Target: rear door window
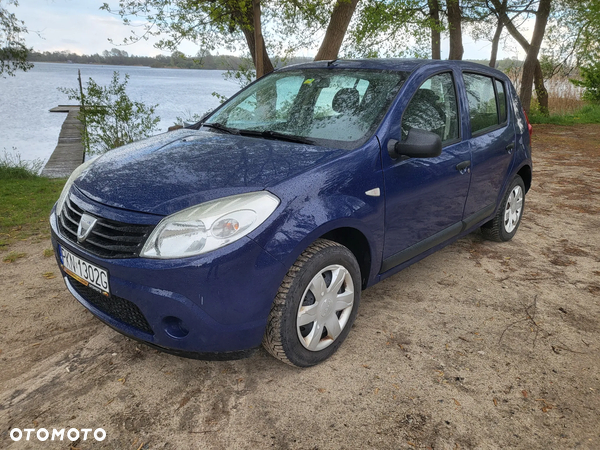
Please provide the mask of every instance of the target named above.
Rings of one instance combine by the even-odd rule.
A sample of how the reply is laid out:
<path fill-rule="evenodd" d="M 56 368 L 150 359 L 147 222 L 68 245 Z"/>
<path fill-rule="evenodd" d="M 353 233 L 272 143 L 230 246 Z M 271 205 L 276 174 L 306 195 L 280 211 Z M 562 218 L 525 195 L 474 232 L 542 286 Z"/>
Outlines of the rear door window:
<path fill-rule="evenodd" d="M 499 115 L 499 109 L 494 86 L 494 79 L 488 76 L 470 73 L 464 73 L 463 76 L 468 99 L 471 130 L 472 134 L 478 134 L 496 127 L 502 122 Z M 506 107 L 504 102 L 503 111 L 504 116 L 506 116 Z"/>

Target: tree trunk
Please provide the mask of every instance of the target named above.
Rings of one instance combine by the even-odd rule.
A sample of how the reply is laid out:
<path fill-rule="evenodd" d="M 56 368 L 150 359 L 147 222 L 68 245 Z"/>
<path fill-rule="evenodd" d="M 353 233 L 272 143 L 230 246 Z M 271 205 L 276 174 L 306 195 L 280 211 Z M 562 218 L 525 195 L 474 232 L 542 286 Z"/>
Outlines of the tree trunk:
<path fill-rule="evenodd" d="M 232 15 L 243 33 L 255 67 L 257 67 L 256 49 L 257 49 L 255 32 L 254 27 L 255 14 L 254 13 L 254 8 L 249 8 L 244 12 L 234 9 Z M 274 69 L 266 48 L 262 34 L 261 32 L 259 38 L 260 44 L 258 47 L 262 48 L 262 52 L 263 75 L 272 72 Z"/>
<path fill-rule="evenodd" d="M 462 45 L 461 13 L 459 0 L 447 0 L 448 21 L 450 38 L 450 45 L 449 60 L 461 60 L 464 52 L 463 43 Z"/>
<path fill-rule="evenodd" d="M 357 5 L 358 0 L 338 0 L 334 7 L 326 33 L 315 59 L 316 60 L 334 60 L 338 58 L 338 54 L 340 49 L 348 27 Z"/>
<path fill-rule="evenodd" d="M 257 63 L 256 58 L 256 49 L 254 31 L 246 28 L 242 28 L 253 62 L 256 68 Z M 262 40 L 263 68 L 263 74 L 271 73 L 274 69 L 271 61 L 264 44 L 264 40 Z"/>
<path fill-rule="evenodd" d="M 440 21 L 439 14 L 440 10 L 439 5 L 439 0 L 428 0 L 429 12 L 429 16 L 431 20 L 431 37 L 432 59 L 441 59 L 441 42 Z"/>
<path fill-rule="evenodd" d="M 536 95 L 539 105 L 539 113 L 545 116 L 549 116 L 549 98 L 547 89 L 545 87 L 543 74 L 539 60 L 536 60 L 534 75 L 534 80 Z"/>
<path fill-rule="evenodd" d="M 506 13 L 499 1 L 500 0 L 491 0 L 492 3 L 502 22 L 511 35 L 521 46 L 527 54 L 529 54 L 531 47 L 527 40 L 516 28 Z M 548 100 L 548 92 L 545 87 L 543 75 L 539 61 L 536 56 L 536 59 L 533 79 L 535 84 L 536 93 L 540 107 L 540 112 L 545 115 L 549 115 Z M 531 90 L 531 84 L 529 89 Z"/>
<path fill-rule="evenodd" d="M 505 13 L 507 4 L 507 0 L 503 0 L 501 7 L 502 8 L 498 16 L 498 21 L 495 33 L 492 40 L 492 47 L 489 66 L 495 68 L 497 60 L 497 56 L 500 38 L 503 30 L 503 21 L 499 15 Z"/>
<path fill-rule="evenodd" d="M 492 42 L 492 47 L 489 65 L 490 67 L 494 68 L 496 67 L 499 42 L 503 28 L 503 23 L 499 20 L 497 24 L 496 30 Z"/>
<path fill-rule="evenodd" d="M 536 64 L 538 55 L 545 31 L 551 7 L 551 0 L 540 0 L 539 4 L 533 33 L 529 50 L 524 64 L 521 82 L 520 95 L 521 101 L 526 112 L 529 113 L 530 109 L 532 94 L 532 88 Z"/>
<path fill-rule="evenodd" d="M 256 46 L 254 63 L 255 61 L 256 75 L 257 79 L 265 75 L 264 66 L 264 42 L 262 34 L 261 21 L 261 13 L 260 0 L 253 0 L 253 23 L 255 44 Z"/>

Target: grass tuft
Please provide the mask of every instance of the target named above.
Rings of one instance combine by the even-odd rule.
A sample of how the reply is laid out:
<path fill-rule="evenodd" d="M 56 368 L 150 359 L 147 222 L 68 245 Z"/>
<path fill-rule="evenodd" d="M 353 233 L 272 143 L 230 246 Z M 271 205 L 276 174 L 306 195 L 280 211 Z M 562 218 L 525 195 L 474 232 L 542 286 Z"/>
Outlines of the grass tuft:
<path fill-rule="evenodd" d="M 3 258 L 3 262 L 8 263 L 12 263 L 16 261 L 18 259 L 26 257 L 26 253 L 20 252 L 11 252 Z"/>
<path fill-rule="evenodd" d="M 43 162 L 41 159 L 37 159 L 29 161 L 22 159 L 20 154 L 16 152 L 14 148 L 12 153 L 5 150 L 1 156 L 0 154 L 0 180 L 11 179 L 24 179 L 37 177 L 43 166 Z"/>

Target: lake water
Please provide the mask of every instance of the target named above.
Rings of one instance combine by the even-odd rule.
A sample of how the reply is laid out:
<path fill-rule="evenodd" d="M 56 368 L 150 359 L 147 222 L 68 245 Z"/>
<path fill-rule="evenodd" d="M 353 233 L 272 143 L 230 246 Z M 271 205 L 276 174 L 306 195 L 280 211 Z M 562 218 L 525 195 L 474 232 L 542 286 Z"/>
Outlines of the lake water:
<path fill-rule="evenodd" d="M 50 109 L 61 104 L 73 104 L 66 95 L 58 91 L 57 87 L 78 88 L 77 72 L 80 68 L 84 84 L 91 76 L 99 85 L 108 85 L 114 71 L 119 71 L 122 80 L 125 73 L 130 75 L 127 91 L 130 98 L 151 105 L 157 104 L 156 113 L 161 119 L 158 131 L 166 131 L 168 127 L 174 124 L 177 117 L 188 117 L 195 113 L 201 114 L 219 105 L 219 100 L 210 94 L 215 91 L 228 97 L 240 89 L 237 83 L 224 80 L 221 71 L 173 69 L 156 69 L 143 67 L 45 63 L 36 63 L 32 70 L 18 73 L 15 77 L 0 78 L 0 154 L 5 150 L 11 152 L 14 147 L 24 160 L 41 159 L 45 162 L 50 156 L 56 145 L 61 127 L 67 113 L 49 113 Z"/>

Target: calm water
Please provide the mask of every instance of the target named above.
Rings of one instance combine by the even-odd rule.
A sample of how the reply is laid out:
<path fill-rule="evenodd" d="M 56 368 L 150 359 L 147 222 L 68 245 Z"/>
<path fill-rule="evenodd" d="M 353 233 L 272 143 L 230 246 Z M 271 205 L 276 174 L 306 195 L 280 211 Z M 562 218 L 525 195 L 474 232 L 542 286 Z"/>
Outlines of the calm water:
<path fill-rule="evenodd" d="M 46 161 L 54 150 L 63 121 L 66 117 L 66 113 L 50 113 L 49 109 L 62 104 L 73 104 L 66 95 L 58 91 L 58 87 L 78 88 L 77 70 L 81 69 L 83 84 L 91 77 L 100 85 L 108 85 L 114 71 L 119 71 L 122 79 L 125 73 L 129 74 L 128 94 L 132 100 L 141 101 L 149 105 L 158 104 L 155 113 L 161 117 L 159 127 L 160 131 L 166 131 L 168 127 L 174 124 L 176 117 L 188 117 L 195 113 L 201 114 L 219 105 L 219 100 L 210 94 L 215 91 L 228 97 L 240 89 L 236 83 L 224 80 L 221 71 L 170 69 L 155 69 L 144 67 L 42 63 L 36 63 L 32 71 L 18 73 L 16 77 L 0 78 L 0 154 L 5 149 L 11 152 L 14 146 L 23 159 L 29 160 L 38 158 Z"/>

